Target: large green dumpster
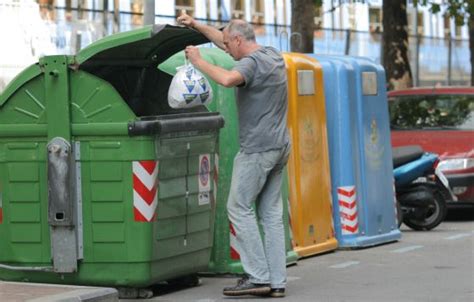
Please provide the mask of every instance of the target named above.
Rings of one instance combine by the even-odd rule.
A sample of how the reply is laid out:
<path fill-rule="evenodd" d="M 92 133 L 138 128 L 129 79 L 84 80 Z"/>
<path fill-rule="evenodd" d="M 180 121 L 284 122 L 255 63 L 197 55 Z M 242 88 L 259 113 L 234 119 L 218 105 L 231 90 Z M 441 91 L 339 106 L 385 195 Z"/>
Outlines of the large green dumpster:
<path fill-rule="evenodd" d="M 84 49 L 75 56 L 55 56 L 45 57 L 21 73 L 0 96 L 0 235 L 0 279 L 9 280 L 132 287 L 144 287 L 159 281 L 182 277 L 207 269 L 213 240 L 213 183 L 211 179 L 217 151 L 218 130 L 224 125 L 220 114 L 208 112 L 204 107 L 191 110 L 172 110 L 167 103 L 167 90 L 172 78 L 155 67 L 189 43 L 206 43 L 205 37 L 189 29 L 165 25 L 155 25 L 105 38 Z"/>
<path fill-rule="evenodd" d="M 231 181 L 233 165 L 233 160 L 239 149 L 237 111 L 234 90 L 217 85 L 214 81 L 209 81 L 213 88 L 214 96 L 214 102 L 208 106 L 211 111 L 218 112 L 224 116 L 226 123 L 225 127 L 220 131 L 219 145 L 218 172 L 216 215 L 214 242 L 209 269 L 209 271 L 217 273 L 242 273 L 243 271 L 236 245 L 235 235 L 228 219 L 226 207 Z M 235 63 L 233 59 L 223 51 L 217 48 L 200 48 L 202 57 L 207 61 L 226 69 L 231 69 Z M 293 250 L 291 242 L 288 214 L 288 203 L 284 202 L 284 215 L 287 257 L 287 264 L 294 264 L 297 259 L 297 255 Z M 173 75 L 177 72 L 175 68 L 184 64 L 184 52 L 179 52 L 171 57 L 163 63 L 159 65 L 159 69 Z M 283 200 L 288 200 L 288 181 L 284 180 L 282 187 L 282 196 Z"/>

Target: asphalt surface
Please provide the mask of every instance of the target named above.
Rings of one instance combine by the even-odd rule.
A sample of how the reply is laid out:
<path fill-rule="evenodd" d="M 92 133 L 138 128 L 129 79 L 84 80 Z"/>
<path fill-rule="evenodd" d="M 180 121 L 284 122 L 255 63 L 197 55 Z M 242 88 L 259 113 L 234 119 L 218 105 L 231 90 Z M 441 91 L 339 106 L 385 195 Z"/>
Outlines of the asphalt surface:
<path fill-rule="evenodd" d="M 397 242 L 359 250 L 339 250 L 327 254 L 299 260 L 297 264 L 288 268 L 288 281 L 286 297 L 277 301 L 431 301 L 474 301 L 474 208 L 450 210 L 447 220 L 435 229 L 427 232 L 417 232 L 402 226 L 402 239 Z M 236 298 L 222 296 L 222 288 L 234 284 L 237 277 L 231 276 L 201 277 L 201 285 L 192 288 L 174 287 L 163 285 L 154 288 L 154 297 L 145 301 L 197 301 L 201 302 L 224 301 L 261 301 L 270 299 L 248 296 Z M 136 301 L 123 299 L 119 301 Z"/>

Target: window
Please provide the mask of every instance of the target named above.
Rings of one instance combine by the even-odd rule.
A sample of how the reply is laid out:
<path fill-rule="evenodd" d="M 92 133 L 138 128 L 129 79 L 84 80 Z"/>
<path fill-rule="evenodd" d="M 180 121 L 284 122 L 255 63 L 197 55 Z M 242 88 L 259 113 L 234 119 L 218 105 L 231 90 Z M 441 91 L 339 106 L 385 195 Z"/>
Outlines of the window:
<path fill-rule="evenodd" d="M 381 32 L 383 27 L 382 22 L 382 10 L 379 8 L 369 8 L 369 27 L 371 32 Z"/>
<path fill-rule="evenodd" d="M 451 18 L 447 15 L 446 15 L 443 17 L 444 21 L 444 32 L 445 36 L 449 36 L 449 35 L 451 31 L 450 23 Z"/>
<path fill-rule="evenodd" d="M 252 10 L 251 10 L 253 27 L 256 35 L 265 35 L 265 27 L 266 26 L 262 25 L 265 21 L 264 16 L 264 0 L 256 0 L 251 2 L 252 4 Z"/>
<path fill-rule="evenodd" d="M 211 16 L 211 2 L 213 1 L 209 0 L 207 0 L 205 1 L 206 9 L 206 18 L 208 19 L 212 19 Z"/>
<path fill-rule="evenodd" d="M 264 23 L 264 0 L 255 0 L 251 2 L 252 4 L 252 22 L 255 23 Z"/>
<path fill-rule="evenodd" d="M 175 5 L 175 12 L 176 16 L 179 16 L 184 9 L 188 15 L 193 16 L 194 16 L 195 5 L 194 0 L 176 0 Z"/>
<path fill-rule="evenodd" d="M 356 28 L 356 23 L 355 10 L 355 6 L 353 5 L 348 5 L 347 10 L 348 8 L 349 20 L 349 29 L 355 30 Z"/>
<path fill-rule="evenodd" d="M 474 95 L 439 95 L 419 96 L 407 96 L 391 98 L 389 102 L 390 120 L 391 129 L 400 130 L 427 129 L 435 130 L 440 129 L 453 130 L 474 130 Z"/>
<path fill-rule="evenodd" d="M 132 24 L 135 25 L 143 25 L 143 1 L 137 0 L 132 0 L 130 4 L 131 5 L 132 19 Z"/>
<path fill-rule="evenodd" d="M 422 12 L 418 12 L 417 15 L 417 33 L 421 35 L 423 34 L 423 14 Z"/>
<path fill-rule="evenodd" d="M 455 28 L 455 37 L 460 38 L 462 37 L 462 26 L 460 26 L 456 25 Z"/>
<path fill-rule="evenodd" d="M 231 5 L 232 9 L 231 14 L 232 12 L 232 18 L 235 19 L 244 19 L 245 15 L 245 1 L 243 0 L 232 0 Z"/>
<path fill-rule="evenodd" d="M 315 4 L 314 9 L 314 22 L 317 29 L 318 29 L 322 28 L 323 22 L 323 10 L 322 6 L 316 6 Z"/>

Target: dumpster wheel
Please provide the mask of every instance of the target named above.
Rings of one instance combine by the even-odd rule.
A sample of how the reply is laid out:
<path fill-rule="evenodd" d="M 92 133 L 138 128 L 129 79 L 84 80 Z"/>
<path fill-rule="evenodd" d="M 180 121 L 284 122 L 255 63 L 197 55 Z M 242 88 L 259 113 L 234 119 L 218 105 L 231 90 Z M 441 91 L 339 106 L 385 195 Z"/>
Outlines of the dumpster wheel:
<path fill-rule="evenodd" d="M 125 287 L 121 288 L 117 288 L 119 296 L 119 299 L 148 299 L 153 297 L 153 293 L 152 289 L 148 288 L 128 288 Z"/>

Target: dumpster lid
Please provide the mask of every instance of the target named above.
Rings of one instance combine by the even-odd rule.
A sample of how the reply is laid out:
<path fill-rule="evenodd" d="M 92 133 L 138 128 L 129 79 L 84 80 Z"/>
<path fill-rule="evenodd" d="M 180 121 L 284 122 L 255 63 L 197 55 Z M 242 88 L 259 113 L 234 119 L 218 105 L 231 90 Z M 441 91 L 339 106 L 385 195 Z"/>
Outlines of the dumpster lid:
<path fill-rule="evenodd" d="M 165 24 L 155 24 L 134 30 L 120 33 L 109 36 L 95 42 L 78 52 L 76 56 L 76 63 L 80 66 L 109 66 L 113 65 L 128 66 L 138 66 L 145 67 L 159 64 L 175 53 L 183 49 L 188 45 L 197 45 L 205 43 L 209 41 L 205 36 L 195 30 L 184 27 Z"/>

